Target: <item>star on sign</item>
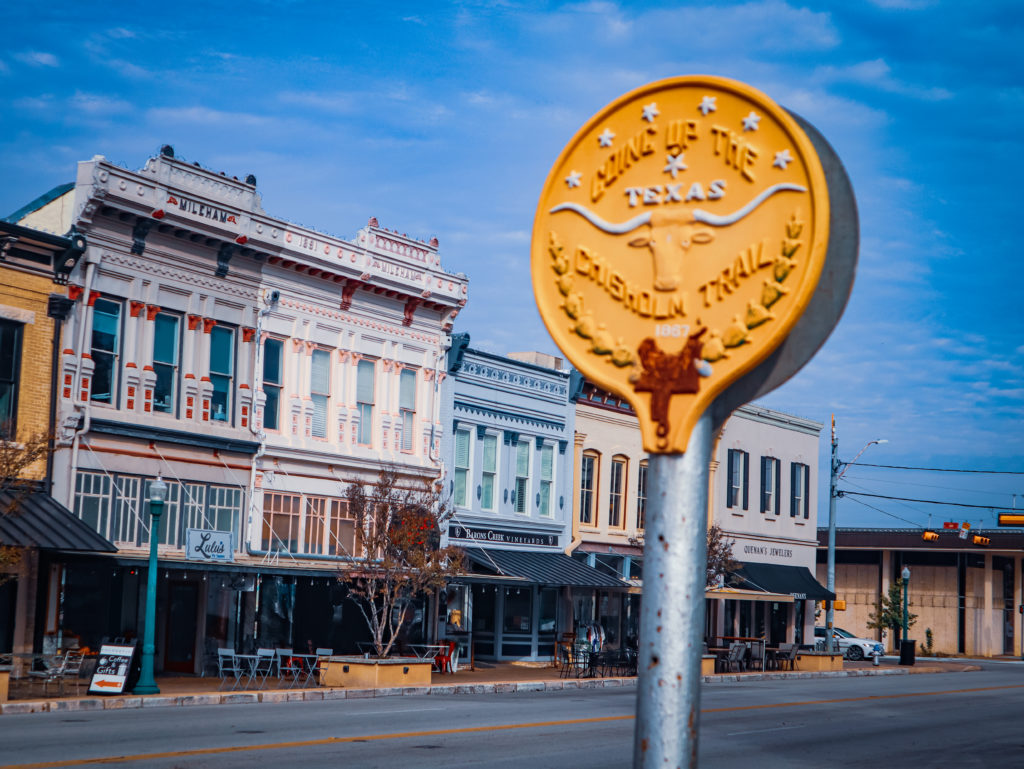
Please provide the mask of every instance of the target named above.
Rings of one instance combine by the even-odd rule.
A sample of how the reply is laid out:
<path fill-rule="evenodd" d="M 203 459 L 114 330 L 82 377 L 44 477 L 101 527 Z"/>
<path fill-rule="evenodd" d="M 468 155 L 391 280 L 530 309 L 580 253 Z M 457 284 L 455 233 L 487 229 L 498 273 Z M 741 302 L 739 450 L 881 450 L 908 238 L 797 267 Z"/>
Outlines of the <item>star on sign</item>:
<path fill-rule="evenodd" d="M 699 108 L 703 115 L 705 116 L 717 109 L 716 104 L 716 97 L 704 96 L 698 108 Z"/>
<path fill-rule="evenodd" d="M 670 155 L 667 156 L 667 164 L 663 170 L 663 172 L 670 173 L 673 179 L 677 178 L 678 171 L 687 170 L 688 166 L 684 162 L 684 153 L 679 154 L 674 156 Z"/>
<path fill-rule="evenodd" d="M 758 130 L 758 124 L 761 118 L 753 111 L 751 111 L 748 116 L 742 119 L 742 122 L 744 131 L 754 131 Z"/>
<path fill-rule="evenodd" d="M 786 149 L 779 152 L 776 152 L 774 158 L 773 167 L 777 167 L 784 170 L 786 169 L 788 164 L 794 160 L 788 149 Z"/>
<path fill-rule="evenodd" d="M 652 103 L 643 107 L 642 115 L 642 119 L 652 123 L 654 120 L 660 113 L 657 108 L 656 103 L 652 102 Z"/>
<path fill-rule="evenodd" d="M 612 141 L 616 135 L 606 127 L 603 132 L 598 137 L 600 147 L 608 147 L 612 146 Z"/>
<path fill-rule="evenodd" d="M 581 173 L 574 170 L 564 179 L 568 187 L 571 188 L 579 187 L 581 182 Z"/>

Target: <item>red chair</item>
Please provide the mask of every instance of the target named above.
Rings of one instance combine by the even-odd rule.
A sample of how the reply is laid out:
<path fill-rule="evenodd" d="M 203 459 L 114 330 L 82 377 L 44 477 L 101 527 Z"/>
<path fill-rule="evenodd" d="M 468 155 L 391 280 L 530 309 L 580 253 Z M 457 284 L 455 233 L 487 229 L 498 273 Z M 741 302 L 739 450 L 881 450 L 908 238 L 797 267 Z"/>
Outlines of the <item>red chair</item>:
<path fill-rule="evenodd" d="M 447 650 L 442 650 L 437 653 L 434 658 L 434 663 L 437 668 L 439 673 L 452 673 L 451 659 L 457 644 L 453 641 L 449 641 Z"/>

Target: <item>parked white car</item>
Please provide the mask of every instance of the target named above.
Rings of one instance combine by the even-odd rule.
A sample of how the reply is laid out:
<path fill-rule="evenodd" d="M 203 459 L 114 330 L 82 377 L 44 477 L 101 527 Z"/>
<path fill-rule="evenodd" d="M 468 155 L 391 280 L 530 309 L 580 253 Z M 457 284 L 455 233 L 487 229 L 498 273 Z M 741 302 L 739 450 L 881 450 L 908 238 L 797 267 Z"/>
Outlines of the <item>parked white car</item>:
<path fill-rule="evenodd" d="M 844 629 L 833 626 L 833 636 L 845 658 L 852 660 L 860 660 L 869 656 L 877 650 L 879 654 L 884 654 L 884 647 L 879 642 L 869 639 L 859 638 Z M 815 639 L 823 642 L 826 637 L 826 627 L 815 627 Z"/>

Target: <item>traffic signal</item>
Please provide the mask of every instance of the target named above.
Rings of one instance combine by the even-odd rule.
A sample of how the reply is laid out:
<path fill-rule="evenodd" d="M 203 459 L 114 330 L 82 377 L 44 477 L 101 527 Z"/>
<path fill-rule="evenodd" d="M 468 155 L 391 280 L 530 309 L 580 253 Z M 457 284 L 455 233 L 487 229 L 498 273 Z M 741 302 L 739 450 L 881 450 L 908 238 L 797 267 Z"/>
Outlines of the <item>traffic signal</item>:
<path fill-rule="evenodd" d="M 1005 527 L 1024 527 L 1024 514 L 1016 513 L 998 513 L 998 526 Z"/>
<path fill-rule="evenodd" d="M 922 540 L 930 542 L 938 541 L 939 537 L 938 533 L 930 530 L 925 530 L 922 535 Z"/>
<path fill-rule="evenodd" d="M 990 538 L 978 535 L 973 535 L 973 544 L 981 546 L 988 546 L 990 543 Z"/>

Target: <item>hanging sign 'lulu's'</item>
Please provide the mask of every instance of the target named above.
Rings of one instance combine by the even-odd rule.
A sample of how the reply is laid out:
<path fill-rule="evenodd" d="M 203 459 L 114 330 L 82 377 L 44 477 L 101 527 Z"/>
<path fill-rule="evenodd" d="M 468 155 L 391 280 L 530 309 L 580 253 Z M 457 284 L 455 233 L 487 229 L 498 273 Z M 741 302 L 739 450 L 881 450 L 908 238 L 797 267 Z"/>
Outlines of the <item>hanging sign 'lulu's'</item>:
<path fill-rule="evenodd" d="M 766 358 L 783 341 L 809 303 L 824 264 L 828 241 L 829 201 L 824 172 L 812 144 L 793 118 L 765 95 L 741 82 L 695 75 L 656 82 L 620 97 L 587 123 L 563 151 L 546 180 L 536 215 L 532 239 L 532 281 L 541 316 L 557 345 L 588 379 L 630 401 L 638 413 L 646 451 L 675 454 L 684 451 L 694 422 L 721 391 Z"/>

